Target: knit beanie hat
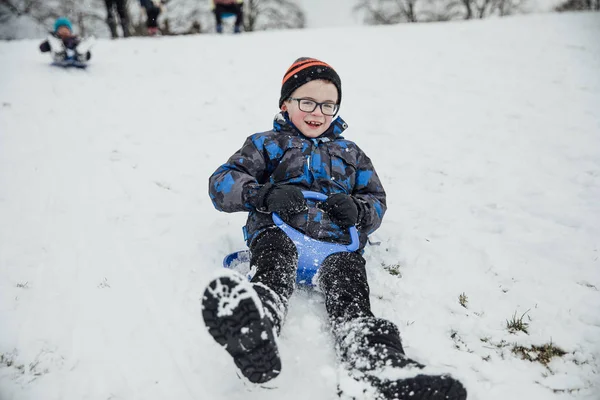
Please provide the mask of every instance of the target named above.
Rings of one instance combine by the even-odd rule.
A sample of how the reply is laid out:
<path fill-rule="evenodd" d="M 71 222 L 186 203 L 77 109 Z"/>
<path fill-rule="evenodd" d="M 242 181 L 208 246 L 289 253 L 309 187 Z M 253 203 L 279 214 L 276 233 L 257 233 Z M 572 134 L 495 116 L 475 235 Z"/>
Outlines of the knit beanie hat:
<path fill-rule="evenodd" d="M 72 25 L 69 19 L 65 17 L 61 17 L 57 19 L 56 20 L 54 24 L 54 32 L 57 32 L 58 30 L 61 26 L 66 26 L 72 33 L 73 31 Z"/>
<path fill-rule="evenodd" d="M 279 102 L 279 108 L 289 98 L 296 89 L 312 80 L 326 80 L 332 83 L 336 86 L 338 93 L 338 99 L 337 104 L 341 104 L 341 98 L 342 94 L 341 87 L 341 80 L 339 76 L 333 68 L 325 62 L 313 58 L 303 57 L 296 60 L 286 72 L 282 81 L 281 96 Z"/>

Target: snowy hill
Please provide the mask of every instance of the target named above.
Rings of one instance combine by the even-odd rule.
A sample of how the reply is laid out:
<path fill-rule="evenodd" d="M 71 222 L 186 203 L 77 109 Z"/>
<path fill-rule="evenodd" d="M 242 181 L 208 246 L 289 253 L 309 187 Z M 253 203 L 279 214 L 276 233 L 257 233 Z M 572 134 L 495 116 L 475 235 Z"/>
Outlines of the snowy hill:
<path fill-rule="evenodd" d="M 244 247 L 241 229 L 245 215 L 215 212 L 207 193 L 207 177 L 254 132 L 270 129 L 284 71 L 299 55 L 321 58 L 332 64 L 343 78 L 344 96 L 341 113 L 350 126 L 346 136 L 356 141 L 371 157 L 388 193 L 389 212 L 375 238 L 382 244 L 366 249 L 374 312 L 399 324 L 409 356 L 462 379 L 472 399 L 598 399 L 600 391 L 600 60 L 600 15 L 583 13 L 495 19 L 478 22 L 254 33 L 237 36 L 171 37 L 98 42 L 88 71 L 51 69 L 48 56 L 37 53 L 37 41 L 0 42 L 0 388 L 1 400 L 158 399 L 335 399 L 337 368 L 321 297 L 300 291 L 294 296 L 280 342 L 284 369 L 271 390 L 246 388 L 235 376 L 233 364 L 207 333 L 201 319 L 199 296 L 226 253 Z M 551 343 L 567 353 L 545 365 L 520 358 L 525 349 Z M 510 333 L 506 322 L 514 317 L 529 325 Z M 329 31 L 336 45 L 322 38 Z"/>

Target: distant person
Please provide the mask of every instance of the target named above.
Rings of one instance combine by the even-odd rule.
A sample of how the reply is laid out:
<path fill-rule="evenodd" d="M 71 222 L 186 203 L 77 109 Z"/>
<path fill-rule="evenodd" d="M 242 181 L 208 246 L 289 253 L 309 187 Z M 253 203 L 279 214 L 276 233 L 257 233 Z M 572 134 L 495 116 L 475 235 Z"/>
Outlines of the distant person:
<path fill-rule="evenodd" d="M 107 11 L 107 22 L 113 39 L 118 38 L 118 34 L 116 21 L 114 13 L 115 9 L 119 17 L 120 22 L 123 32 L 123 37 L 127 37 L 131 36 L 129 25 L 129 19 L 127 5 L 127 0 L 105 0 L 106 7 Z"/>
<path fill-rule="evenodd" d="M 227 14 L 233 14 L 236 18 L 234 26 L 234 33 L 240 33 L 243 20 L 243 0 L 211 0 L 211 7 L 215 15 L 216 21 L 216 32 L 220 34 L 223 32 L 223 16 Z"/>
<path fill-rule="evenodd" d="M 53 31 L 47 40 L 41 43 L 39 47 L 41 52 L 52 52 L 55 63 L 66 65 L 68 64 L 77 63 L 82 66 L 91 59 L 91 52 L 87 49 L 79 48 L 82 41 L 79 37 L 73 34 L 73 29 L 72 24 L 68 18 L 64 17 L 60 17 L 55 22 Z"/>
<path fill-rule="evenodd" d="M 147 18 L 146 24 L 147 30 L 149 36 L 155 36 L 159 34 L 158 22 L 158 18 L 162 11 L 163 5 L 166 2 L 163 0 L 140 0 L 140 4 L 145 10 Z"/>

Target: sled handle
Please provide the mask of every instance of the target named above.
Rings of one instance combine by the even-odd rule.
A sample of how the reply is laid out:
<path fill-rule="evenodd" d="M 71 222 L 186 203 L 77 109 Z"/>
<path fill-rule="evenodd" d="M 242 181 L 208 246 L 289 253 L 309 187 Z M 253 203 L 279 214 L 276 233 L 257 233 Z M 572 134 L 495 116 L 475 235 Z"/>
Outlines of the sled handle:
<path fill-rule="evenodd" d="M 347 245 L 338 245 L 343 247 L 346 251 L 351 252 L 356 251 L 359 247 L 359 237 L 358 232 L 355 226 L 351 226 L 348 231 L 351 239 L 351 243 Z M 323 201 L 327 200 L 328 196 L 324 194 L 319 192 L 309 191 L 302 191 L 304 198 L 310 200 Z M 276 213 L 272 213 L 272 218 L 275 225 L 282 229 L 285 224 L 285 227 L 289 229 L 294 229 L 287 225 Z M 304 234 L 305 238 L 309 238 L 309 237 Z M 285 228 L 284 231 L 288 231 Z"/>

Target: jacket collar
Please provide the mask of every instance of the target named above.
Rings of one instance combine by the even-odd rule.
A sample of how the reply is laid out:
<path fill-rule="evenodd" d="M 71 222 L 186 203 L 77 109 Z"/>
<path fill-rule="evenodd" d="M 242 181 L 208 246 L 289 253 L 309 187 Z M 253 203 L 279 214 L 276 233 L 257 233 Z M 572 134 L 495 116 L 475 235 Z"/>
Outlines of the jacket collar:
<path fill-rule="evenodd" d="M 321 142 L 332 141 L 342 137 L 341 134 L 347 129 L 348 125 L 340 116 L 333 120 L 329 128 L 320 136 L 313 139 Z M 277 132 L 281 132 L 292 133 L 301 137 L 305 137 L 290 120 L 287 112 L 281 110 L 275 117 L 273 123 L 273 129 Z"/>

